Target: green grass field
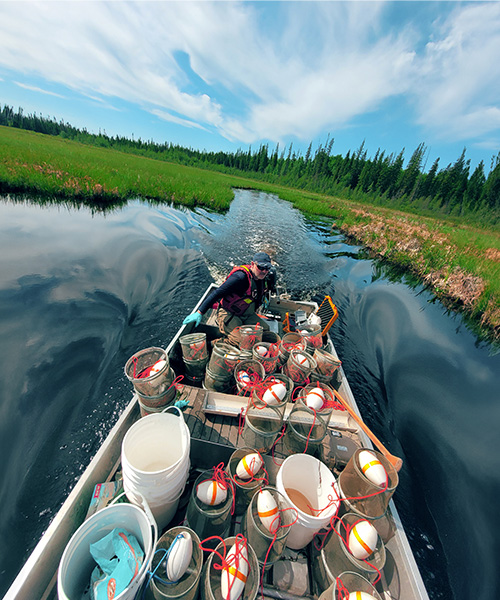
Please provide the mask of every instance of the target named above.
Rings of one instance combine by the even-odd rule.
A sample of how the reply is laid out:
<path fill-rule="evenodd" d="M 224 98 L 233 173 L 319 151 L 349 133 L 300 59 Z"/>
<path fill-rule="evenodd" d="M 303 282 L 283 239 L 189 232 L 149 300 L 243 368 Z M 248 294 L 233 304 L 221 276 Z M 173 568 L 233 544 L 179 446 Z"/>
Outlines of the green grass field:
<path fill-rule="evenodd" d="M 436 219 L 367 205 L 340 198 L 305 192 L 251 179 L 156 160 L 118 151 L 85 145 L 64 139 L 13 128 L 0 127 L 0 193 L 26 193 L 58 200 L 89 204 L 104 210 L 136 197 L 163 202 L 172 202 L 190 207 L 199 205 L 215 210 L 227 210 L 233 198 L 233 188 L 251 188 L 274 193 L 308 215 L 331 217 L 336 226 L 387 260 L 407 268 L 428 284 L 438 296 L 450 305 L 464 311 L 474 319 L 481 331 L 491 338 L 500 339 L 500 229 L 481 229 L 455 219 Z"/>

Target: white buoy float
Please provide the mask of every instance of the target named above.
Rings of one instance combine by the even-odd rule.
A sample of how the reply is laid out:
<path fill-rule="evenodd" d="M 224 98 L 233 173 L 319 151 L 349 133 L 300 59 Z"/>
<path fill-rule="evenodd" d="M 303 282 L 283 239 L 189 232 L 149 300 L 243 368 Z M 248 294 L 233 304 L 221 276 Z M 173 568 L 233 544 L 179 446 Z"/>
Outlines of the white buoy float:
<path fill-rule="evenodd" d="M 370 594 L 366 592 L 360 591 L 356 591 L 349 593 L 348 600 L 375 600 L 375 598 Z"/>
<path fill-rule="evenodd" d="M 225 557 L 225 565 L 222 570 L 221 579 L 221 593 L 223 600 L 238 600 L 242 593 L 247 580 L 249 569 L 248 554 L 245 541 L 237 538 L 235 543 Z"/>
<path fill-rule="evenodd" d="M 178 582 L 186 571 L 191 561 L 193 549 L 191 535 L 187 532 L 182 532 L 176 536 L 169 548 L 166 566 L 166 575 L 168 580 L 172 582 Z"/>
<path fill-rule="evenodd" d="M 257 509 L 258 515 L 262 524 L 273 536 L 280 524 L 279 510 L 276 502 L 271 493 L 267 490 L 261 490 L 258 492 L 257 503 Z"/>
<path fill-rule="evenodd" d="M 256 351 L 259 356 L 264 357 L 267 355 L 268 351 L 267 347 L 258 345 L 255 348 Z"/>
<path fill-rule="evenodd" d="M 251 385 L 252 381 L 249 374 L 245 371 L 242 371 L 238 373 L 238 380 L 241 384 L 242 386 L 247 387 Z"/>
<path fill-rule="evenodd" d="M 255 476 L 262 466 L 263 461 L 258 453 L 249 453 L 242 458 L 238 464 L 236 468 L 236 475 L 241 479 L 249 479 Z"/>
<path fill-rule="evenodd" d="M 374 526 L 368 520 L 361 520 L 353 526 L 349 534 L 348 543 L 349 550 L 354 557 L 360 560 L 363 560 L 367 558 L 373 553 L 376 548 L 378 538 L 378 534 Z"/>
<path fill-rule="evenodd" d="M 310 408 L 318 411 L 322 409 L 325 402 L 325 395 L 323 391 L 319 386 L 310 390 L 307 394 L 305 399 L 306 401 L 306 405 Z"/>
<path fill-rule="evenodd" d="M 278 382 L 271 385 L 263 394 L 262 399 L 266 404 L 271 405 L 276 405 L 280 403 L 284 398 L 286 394 L 287 390 L 285 384 L 281 382 Z"/>
<path fill-rule="evenodd" d="M 159 360 L 151 366 L 148 377 L 149 376 L 158 373 L 164 368 L 166 364 L 167 364 L 165 360 Z"/>
<path fill-rule="evenodd" d="M 367 450 L 364 450 L 360 452 L 358 457 L 359 465 L 363 473 L 371 482 L 380 487 L 382 487 L 386 485 L 388 481 L 388 475 L 383 465 L 373 453 Z"/>
<path fill-rule="evenodd" d="M 201 502 L 210 506 L 214 506 L 220 504 L 226 500 L 227 494 L 227 489 L 218 481 L 211 479 L 210 480 L 202 481 L 198 486 L 196 492 L 197 497 Z"/>
<path fill-rule="evenodd" d="M 307 369 L 310 365 L 309 361 L 307 357 L 300 353 L 299 353 L 295 355 L 295 358 L 296 362 L 302 366 Z"/>

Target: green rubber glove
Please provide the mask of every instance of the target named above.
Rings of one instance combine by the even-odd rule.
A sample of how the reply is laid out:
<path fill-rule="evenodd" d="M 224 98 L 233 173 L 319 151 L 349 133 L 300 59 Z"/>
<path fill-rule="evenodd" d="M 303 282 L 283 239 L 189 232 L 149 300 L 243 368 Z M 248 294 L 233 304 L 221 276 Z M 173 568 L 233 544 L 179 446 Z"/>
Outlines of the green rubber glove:
<path fill-rule="evenodd" d="M 195 326 L 197 326 L 201 323 L 202 315 L 198 312 L 197 311 L 187 316 L 183 321 L 183 325 L 186 325 L 191 323 L 195 323 Z"/>

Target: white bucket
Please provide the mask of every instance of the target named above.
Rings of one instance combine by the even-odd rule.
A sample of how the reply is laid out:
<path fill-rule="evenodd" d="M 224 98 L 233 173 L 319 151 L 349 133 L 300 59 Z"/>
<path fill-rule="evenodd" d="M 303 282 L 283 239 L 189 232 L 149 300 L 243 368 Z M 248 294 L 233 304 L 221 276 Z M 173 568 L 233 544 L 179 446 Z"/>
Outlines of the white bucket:
<path fill-rule="evenodd" d="M 57 587 L 59 600 L 80 600 L 90 583 L 91 574 L 96 566 L 96 562 L 90 553 L 90 545 L 101 539 L 115 528 L 122 528 L 136 537 L 144 552 L 144 560 L 137 575 L 130 584 L 115 600 L 132 600 L 136 595 L 143 582 L 150 567 L 158 537 L 156 524 L 145 502 L 143 510 L 136 505 L 123 503 L 112 505 L 100 510 L 83 523 L 72 536 L 65 549 L 58 568 L 58 582 Z"/>
<path fill-rule="evenodd" d="M 182 411 L 175 407 L 168 407 L 179 413 L 179 417 L 166 412 L 151 414 L 137 421 L 129 430 L 123 439 L 121 458 L 124 490 L 131 502 L 137 503 L 138 496 L 142 496 L 146 499 L 160 529 L 164 528 L 170 521 L 175 513 L 189 474 L 190 462 L 189 458 L 190 442 L 190 432 L 183 419 Z"/>
<path fill-rule="evenodd" d="M 319 530 L 328 526 L 330 520 L 337 512 L 340 504 L 338 487 L 334 475 L 326 465 L 311 455 L 305 454 L 294 454 L 285 459 L 277 474 L 276 487 L 281 494 L 285 497 L 288 504 L 297 510 L 298 516 L 297 522 L 292 525 L 286 543 L 289 548 L 297 550 L 305 547 Z M 292 501 L 287 490 L 294 490 L 304 495 L 317 516 L 313 516 L 304 511 Z M 315 512 L 321 510 L 320 514 Z"/>

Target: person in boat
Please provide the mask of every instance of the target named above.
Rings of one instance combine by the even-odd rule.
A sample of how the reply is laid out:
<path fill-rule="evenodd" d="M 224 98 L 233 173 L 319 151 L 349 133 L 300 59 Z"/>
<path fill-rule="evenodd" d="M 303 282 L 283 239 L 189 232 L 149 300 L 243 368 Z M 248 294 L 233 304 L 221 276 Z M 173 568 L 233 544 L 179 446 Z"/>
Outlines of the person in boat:
<path fill-rule="evenodd" d="M 270 327 L 257 313 L 258 308 L 269 298 L 269 294 L 276 292 L 276 271 L 268 254 L 264 252 L 257 252 L 249 265 L 242 265 L 234 267 L 224 282 L 206 298 L 197 311 L 189 315 L 184 319 L 183 324 L 193 323 L 197 326 L 208 309 L 217 304 L 217 321 L 220 332 L 226 336 L 229 342 L 235 345 L 239 345 L 239 326 L 260 323 L 265 331 Z"/>

